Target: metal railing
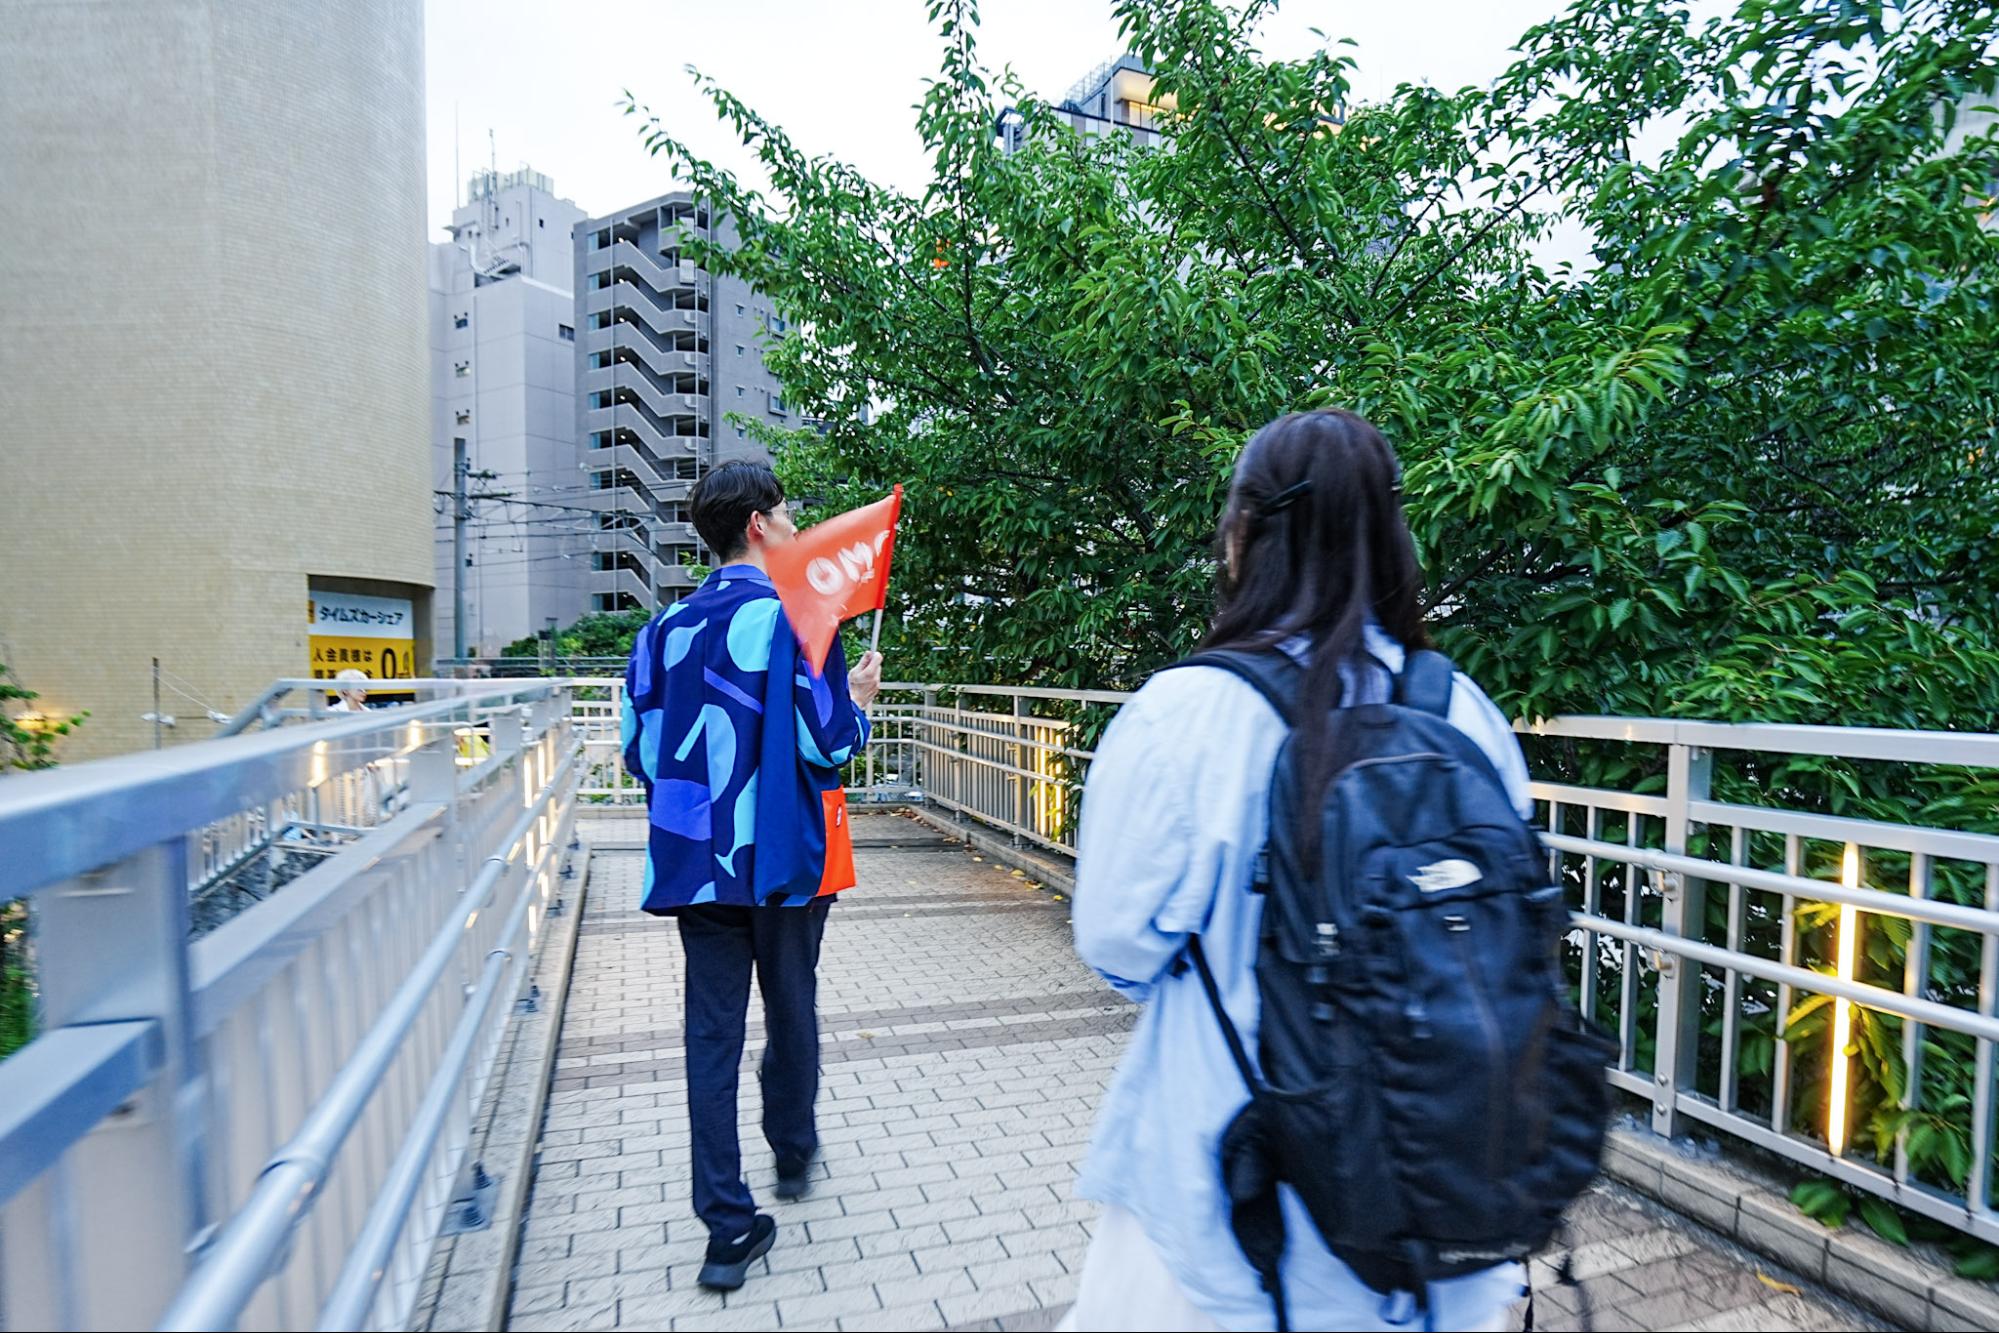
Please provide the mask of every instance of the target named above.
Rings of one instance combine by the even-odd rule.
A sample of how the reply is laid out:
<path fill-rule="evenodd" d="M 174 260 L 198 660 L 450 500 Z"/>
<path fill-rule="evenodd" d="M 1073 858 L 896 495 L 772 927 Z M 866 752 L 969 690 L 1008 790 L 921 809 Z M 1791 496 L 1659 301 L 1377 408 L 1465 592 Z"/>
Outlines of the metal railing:
<path fill-rule="evenodd" d="M 624 679 L 619 675 L 571 677 L 574 703 L 574 720 L 584 756 L 578 798 L 593 806 L 639 808 L 643 803 L 643 789 L 624 767 L 621 724 L 624 705 Z M 887 802 L 922 799 L 914 778 L 919 750 L 910 728 L 916 718 L 916 705 L 888 701 L 914 687 L 891 685 L 884 688 L 884 700 L 871 710 L 875 738 L 850 769 L 849 799 L 859 801 Z"/>
<path fill-rule="evenodd" d="M 1654 1129 L 1672 1136 L 1694 1124 L 1780 1155 L 1987 1241 L 1999 1242 L 1999 1212 L 1994 1212 L 1995 1044 L 1999 1035 L 1999 835 L 1829 814 L 1788 804 L 1772 791 L 1726 804 L 1710 799 L 1717 754 L 1776 770 L 1802 757 L 1917 768 L 1999 770 L 1999 735 L 1569 717 L 1519 728 L 1531 737 L 1628 747 L 1633 771 L 1664 775 L 1651 793 L 1533 783 L 1553 877 L 1568 887 L 1575 912 L 1568 957 L 1581 1011 L 1615 1031 L 1620 1053 L 1610 1081 L 1650 1103 Z M 873 711 L 877 739 L 849 791 L 867 798 L 920 800 L 1010 834 L 1015 842 L 1073 856 L 1080 791 L 1093 752 L 1085 743 L 1128 696 L 1113 692 L 908 684 L 887 686 Z M 1900 1023 L 1892 1041 L 1901 1069 L 1900 1109 L 1924 1110 L 1924 1063 L 1938 1041 L 1955 1043 L 1973 1071 L 1949 1110 L 1968 1145 L 1961 1176 L 1917 1168 L 1904 1127 L 1891 1153 L 1867 1154 L 1854 1119 L 1852 1045 L 1859 1010 Z M 578 722 L 593 752 L 591 794 L 604 801 L 637 801 L 616 753 L 616 682 L 597 681 L 610 694 L 600 715 Z M 1855 943 L 1879 927 L 1901 984 L 1867 981 Z M 1947 934 L 1977 960 L 1970 983 L 1952 982 L 1931 945 Z M 1800 1037 L 1791 1024 L 1817 1007 L 1834 1010 L 1833 1033 Z M 1830 959 L 1815 970 L 1803 951 L 1804 935 L 1831 931 Z M 1810 1064 L 1813 1101 L 1806 1103 L 1799 1066 Z M 1892 870 L 1895 888 L 1869 887 Z"/>
<path fill-rule="evenodd" d="M 471 1139 L 474 1116 L 570 852 L 580 757 L 566 684 L 456 681 L 416 704 L 314 721 L 307 703 L 295 725 L 7 779 L 0 789 L 0 897 L 29 900 L 38 954 L 42 1034 L 0 1065 L 0 1323 L 9 1328 L 404 1328 Z M 330 838 L 312 868 L 199 939 L 190 939 L 190 890 L 216 830 L 254 829 L 239 840 Z M 264 722 L 286 721 L 274 691 Z"/>
<path fill-rule="evenodd" d="M 642 794 L 621 763 L 622 680 L 599 675 L 560 680 L 396 682 L 417 701 L 390 710 L 327 717 L 324 681 L 283 681 L 234 723 L 235 737 L 0 782 L 0 897 L 31 901 L 43 980 L 43 1036 L 0 1066 L 0 1322 L 6 1327 L 401 1327 L 419 1286 L 505 1021 L 552 900 L 578 806 L 639 808 Z M 1654 1126 L 1669 1135 L 1696 1125 L 1776 1153 L 1976 1236 L 1999 1241 L 1992 1195 L 1999 982 L 1999 838 L 1983 832 L 1829 814 L 1743 778 L 1807 759 L 1946 772 L 1999 769 L 1999 736 L 1571 717 L 1521 728 L 1549 745 L 1616 747 L 1656 781 L 1629 790 L 1536 782 L 1552 876 L 1573 895 L 1569 959 L 1579 1007 L 1619 1035 L 1612 1083 L 1651 1104 Z M 1072 855 L 1082 781 L 1120 693 L 892 683 L 872 710 L 876 739 L 849 774 L 856 799 L 927 802 L 1051 851 Z M 1905 1126 L 1879 1152 L 1858 1141 L 1854 1056 L 1861 1032 L 1899 1068 L 1894 1109 L 1927 1112 L 1928 1062 L 1959 1060 L 1972 1072 L 1936 1110 L 1969 1144 L 1962 1170 L 1941 1176 Z M 281 891 L 190 943 L 189 891 L 232 862 L 302 845 L 317 859 Z M 1826 1034 L 1799 1025 L 1816 1010 L 1834 1017 Z"/>
<path fill-rule="evenodd" d="M 1999 1032 L 1999 835 L 1797 809 L 1769 790 L 1800 760 L 1888 765 L 1909 773 L 1999 769 L 1999 735 L 1579 717 L 1523 725 L 1526 735 L 1635 748 L 1664 760 L 1664 791 L 1647 793 L 1536 783 L 1551 867 L 1576 900 L 1573 960 L 1583 1013 L 1616 1024 L 1620 1052 L 1612 1083 L 1650 1102 L 1653 1129 L 1670 1136 L 1693 1124 L 1760 1147 L 1989 1242 L 1999 1240 L 1999 1214 L 1993 1210 L 1994 1046 Z M 1925 1111 L 1927 1059 L 1968 1054 L 1971 1074 L 1940 1111 L 1950 1132 L 1965 1131 L 1962 1172 L 1916 1170 L 1906 1123 L 1887 1152 L 1865 1152 L 1857 1115 L 1859 1012 L 1888 1019 L 1874 1041 L 1893 1111 Z M 1737 764 L 1735 788 L 1755 790 L 1755 799 L 1713 800 L 1719 764 Z M 1937 945 L 1947 936 L 1976 963 L 1964 976 L 1952 976 Z M 1822 1007 L 1833 1014 L 1829 1035 L 1794 1033 L 1794 1020 Z M 1809 934 L 1821 935 L 1829 959 L 1812 967 L 1804 945 Z M 1859 946 L 1877 932 L 1885 948 L 1870 963 Z M 1901 972 L 1895 987 L 1863 978 L 1890 968 Z M 1808 1062 L 1812 1098 L 1802 1100 Z"/>

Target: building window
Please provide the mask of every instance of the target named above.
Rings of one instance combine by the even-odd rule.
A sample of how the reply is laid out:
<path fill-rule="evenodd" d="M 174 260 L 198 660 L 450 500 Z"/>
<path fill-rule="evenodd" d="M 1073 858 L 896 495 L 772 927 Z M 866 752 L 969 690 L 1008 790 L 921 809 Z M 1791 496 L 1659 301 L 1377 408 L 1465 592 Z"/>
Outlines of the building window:
<path fill-rule="evenodd" d="M 735 429 L 735 433 L 738 438 L 745 438 L 746 434 L 745 428 L 738 426 Z"/>
<path fill-rule="evenodd" d="M 455 424 L 462 425 L 469 425 L 471 418 L 471 413 L 469 409 L 458 409 L 455 414 Z"/>
<path fill-rule="evenodd" d="M 541 219 L 537 218 L 537 228 L 545 228 L 545 219 Z"/>
<path fill-rule="evenodd" d="M 739 385 L 736 388 L 736 396 L 740 398 L 744 397 L 746 394 L 746 390 L 745 386 Z"/>
<path fill-rule="evenodd" d="M 574 342 L 575 332 L 573 326 L 566 324 L 559 324 L 558 329 L 559 338 L 566 341 Z"/>
<path fill-rule="evenodd" d="M 455 329 L 466 329 L 469 324 L 469 312 L 462 312 L 454 316 L 453 324 Z"/>
<path fill-rule="evenodd" d="M 788 326 L 786 320 L 781 316 L 774 313 L 769 318 L 769 325 L 772 330 L 779 333 L 784 332 Z"/>
<path fill-rule="evenodd" d="M 746 313 L 746 307 L 739 303 L 735 305 L 735 312 L 738 317 L 743 317 Z"/>
<path fill-rule="evenodd" d="M 784 401 L 779 393 L 771 392 L 769 399 L 769 411 L 774 415 L 782 416 L 787 415 L 787 409 Z"/>
<path fill-rule="evenodd" d="M 458 378 L 465 378 L 469 377 L 470 371 L 469 361 L 461 361 L 454 364 L 454 375 Z"/>
<path fill-rule="evenodd" d="M 745 346 L 741 344 L 737 344 L 734 349 L 736 357 L 742 357 L 745 353 Z"/>

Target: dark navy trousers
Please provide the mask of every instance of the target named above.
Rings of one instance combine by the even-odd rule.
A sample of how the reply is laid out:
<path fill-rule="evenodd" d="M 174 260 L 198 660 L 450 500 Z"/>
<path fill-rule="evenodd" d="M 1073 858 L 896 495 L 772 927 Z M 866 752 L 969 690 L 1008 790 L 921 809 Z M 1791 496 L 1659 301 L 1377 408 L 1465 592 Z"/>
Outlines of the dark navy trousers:
<path fill-rule="evenodd" d="M 802 1168 L 817 1148 L 814 1108 L 819 1076 L 819 1047 L 816 1014 L 816 967 L 831 897 L 800 907 L 689 906 L 675 913 L 685 953 L 685 1059 L 691 1134 L 693 1208 L 716 1240 L 732 1241 L 749 1232 L 755 1213 L 754 1201 L 742 1174 L 738 1126 L 738 1087 L 753 966 L 763 1002 L 767 1040 L 760 1066 L 764 1134 L 781 1171 Z"/>

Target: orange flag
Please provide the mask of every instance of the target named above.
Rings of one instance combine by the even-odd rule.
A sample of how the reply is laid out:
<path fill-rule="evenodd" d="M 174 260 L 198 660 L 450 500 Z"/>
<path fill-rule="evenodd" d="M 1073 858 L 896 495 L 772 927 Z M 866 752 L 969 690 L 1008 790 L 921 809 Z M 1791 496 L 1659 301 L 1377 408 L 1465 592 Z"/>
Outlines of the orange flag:
<path fill-rule="evenodd" d="M 817 524 L 790 542 L 768 548 L 765 561 L 787 616 L 814 672 L 821 672 L 842 621 L 884 607 L 903 488 L 898 484 L 890 497 Z"/>

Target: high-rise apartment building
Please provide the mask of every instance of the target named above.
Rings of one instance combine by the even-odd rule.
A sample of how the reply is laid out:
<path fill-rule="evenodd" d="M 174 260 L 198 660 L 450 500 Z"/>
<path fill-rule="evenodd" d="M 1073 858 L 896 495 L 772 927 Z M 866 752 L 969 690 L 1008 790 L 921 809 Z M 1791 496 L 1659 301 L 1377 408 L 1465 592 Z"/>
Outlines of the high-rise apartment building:
<path fill-rule="evenodd" d="M 508 642 L 532 635 L 551 621 L 567 625 L 588 608 L 587 578 L 597 537 L 585 476 L 579 472 L 574 393 L 577 339 L 572 240 L 583 210 L 556 195 L 550 178 L 525 167 L 510 173 L 481 169 L 470 180 L 467 202 L 454 212 L 447 240 L 431 246 L 432 479 L 436 513 L 436 638 L 440 653 L 494 657 Z M 466 608 L 462 636 L 455 620 L 460 603 Z"/>
<path fill-rule="evenodd" d="M 1146 65 L 1134 55 L 1123 54 L 1101 63 L 1078 80 L 1055 106 L 1055 112 L 1084 137 L 1121 132 L 1146 145 L 1158 143 L 1157 117 L 1163 109 L 1152 101 L 1156 79 Z M 998 130 L 1005 152 L 1017 151 L 1025 141 L 1026 125 L 1019 113 L 1011 108 L 1001 114 Z"/>
<path fill-rule="evenodd" d="M 767 451 L 747 432 L 746 420 L 798 425 L 760 354 L 765 339 L 783 334 L 783 322 L 766 299 L 740 280 L 708 273 L 683 256 L 684 239 L 692 233 L 728 246 L 735 238 L 728 221 L 683 191 L 580 222 L 575 227 L 576 357 L 576 431 L 599 539 L 589 573 L 590 610 L 649 607 L 677 600 L 695 585 L 686 563 L 705 559 L 686 504 L 693 482 L 716 464 L 735 458 L 767 458 Z"/>
<path fill-rule="evenodd" d="M 432 568 L 425 369 L 423 12 L 405 0 L 350 0 L 342 4 L 25 0 L 8 6 L 0 62 L 0 386 L 0 655 L 52 716 L 88 709 L 89 721 L 59 747 L 65 762 L 215 734 L 205 714 L 244 708 L 273 680 L 352 666 L 379 675 L 419 675 L 428 659 Z"/>
<path fill-rule="evenodd" d="M 1072 86 L 1058 108 L 1076 129 L 1087 134 L 1117 131 L 1128 133 L 1145 143 L 1157 142 L 1156 118 L 1162 109 L 1151 101 L 1156 77 L 1138 57 L 1126 53 L 1100 64 Z"/>

